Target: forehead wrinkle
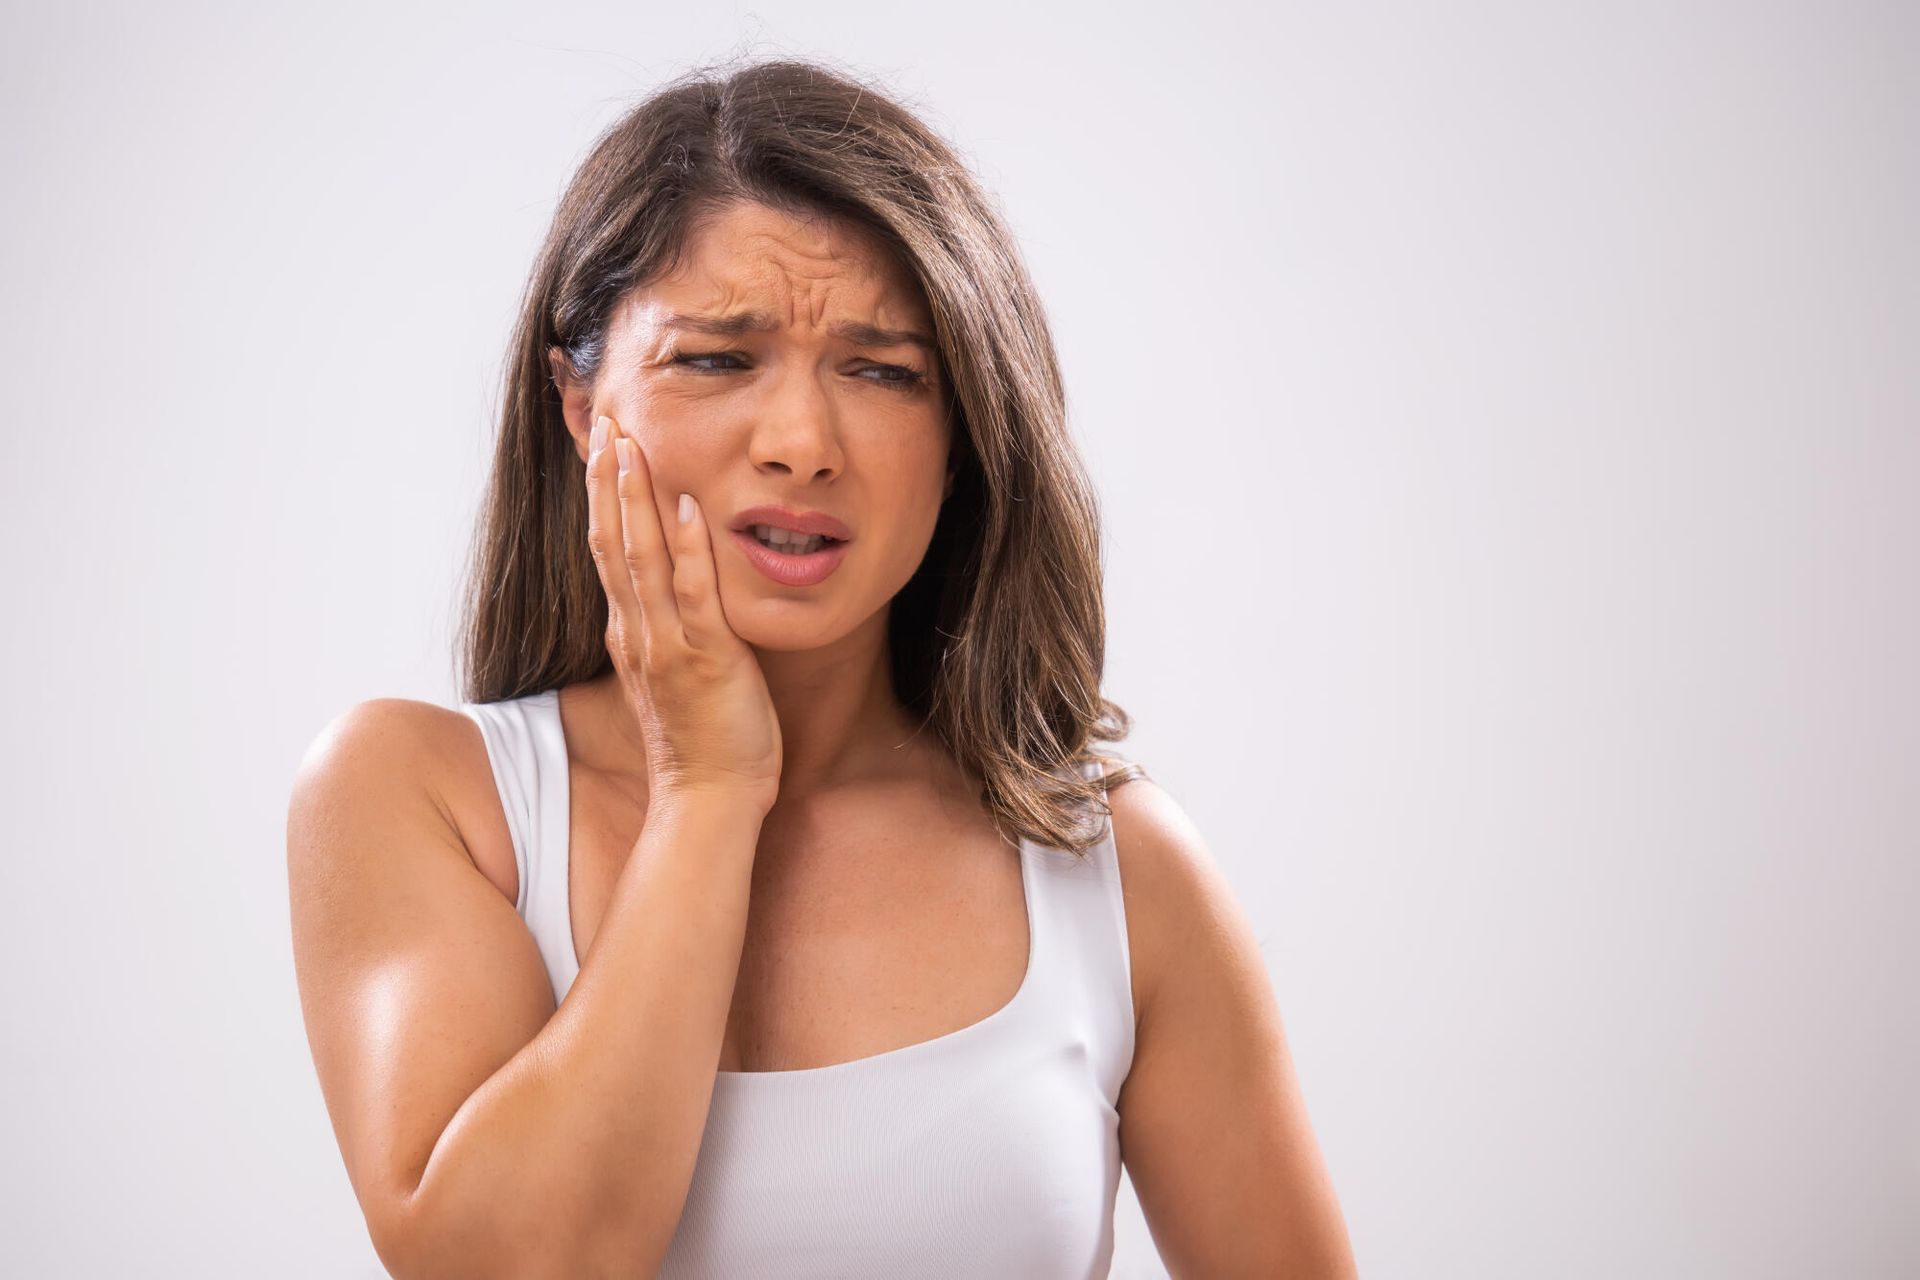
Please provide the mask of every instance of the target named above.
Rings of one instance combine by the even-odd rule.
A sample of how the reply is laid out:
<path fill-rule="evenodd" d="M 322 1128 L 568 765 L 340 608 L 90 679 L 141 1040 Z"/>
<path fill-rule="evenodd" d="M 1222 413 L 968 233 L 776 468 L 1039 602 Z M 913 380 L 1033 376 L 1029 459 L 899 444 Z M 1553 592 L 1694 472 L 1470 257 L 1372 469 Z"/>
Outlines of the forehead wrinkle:
<path fill-rule="evenodd" d="M 853 233 L 839 234 L 830 222 L 810 228 L 819 234 L 798 236 L 762 228 L 744 228 L 735 235 L 705 237 L 697 253 L 660 283 L 690 285 L 685 303 L 655 297 L 644 308 L 654 327 L 666 329 L 682 318 L 736 321 L 729 325 L 683 325 L 687 330 L 728 336 L 780 327 L 778 316 L 784 312 L 786 327 L 824 328 L 865 345 L 879 345 L 868 337 L 842 331 L 871 329 L 925 332 L 924 308 L 899 297 L 899 281 L 865 238 Z M 828 326 L 826 316 L 836 298 L 849 293 L 856 295 L 846 318 Z M 921 344 L 934 350 L 931 340 Z"/>
<path fill-rule="evenodd" d="M 780 329 L 784 311 L 785 327 L 799 327 L 801 316 L 814 330 L 824 329 L 864 345 L 885 345 L 876 334 L 897 333 L 930 348 L 934 345 L 913 317 L 897 326 L 887 321 L 902 308 L 884 289 L 872 293 L 836 282 L 810 279 L 796 283 L 786 273 L 774 272 L 758 288 L 729 280 L 700 304 L 677 308 L 660 316 L 660 325 L 723 336 Z M 842 308 L 849 316 L 829 323 L 826 316 L 836 298 L 851 289 L 864 300 Z M 770 304 L 764 295 L 777 290 L 781 297 Z M 909 306 L 909 316 L 918 316 Z"/>
<path fill-rule="evenodd" d="M 770 315 L 784 310 L 787 324 L 792 326 L 804 309 L 813 312 L 815 325 L 823 300 L 821 295 L 831 290 L 831 279 L 837 269 L 826 261 L 816 265 L 791 260 L 797 255 L 781 252 L 768 252 L 762 255 L 742 254 L 710 270 L 709 275 L 718 279 L 717 299 L 702 310 L 713 312 L 747 311 Z"/>

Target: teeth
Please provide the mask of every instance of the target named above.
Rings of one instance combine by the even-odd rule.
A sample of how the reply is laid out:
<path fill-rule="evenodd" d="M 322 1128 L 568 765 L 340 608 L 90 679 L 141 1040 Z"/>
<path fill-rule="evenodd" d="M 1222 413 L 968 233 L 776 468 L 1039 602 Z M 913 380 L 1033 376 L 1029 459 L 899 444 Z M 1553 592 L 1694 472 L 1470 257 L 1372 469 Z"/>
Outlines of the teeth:
<path fill-rule="evenodd" d="M 819 549 L 824 540 L 821 535 L 803 535 L 768 525 L 754 525 L 752 531 L 758 540 L 788 554 L 800 555 L 809 554 Z"/>

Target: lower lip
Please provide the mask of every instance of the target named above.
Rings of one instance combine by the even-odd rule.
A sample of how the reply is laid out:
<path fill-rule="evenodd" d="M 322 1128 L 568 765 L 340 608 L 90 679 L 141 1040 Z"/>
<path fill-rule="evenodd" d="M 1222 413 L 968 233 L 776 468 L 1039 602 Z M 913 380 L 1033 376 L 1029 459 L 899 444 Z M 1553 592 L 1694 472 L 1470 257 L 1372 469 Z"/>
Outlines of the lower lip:
<path fill-rule="evenodd" d="M 800 587 L 815 585 L 823 581 L 837 569 L 850 543 L 846 541 L 823 545 L 820 550 L 804 555 L 794 555 L 777 551 L 764 545 L 750 531 L 736 530 L 731 534 L 747 559 L 767 577 L 782 585 Z"/>

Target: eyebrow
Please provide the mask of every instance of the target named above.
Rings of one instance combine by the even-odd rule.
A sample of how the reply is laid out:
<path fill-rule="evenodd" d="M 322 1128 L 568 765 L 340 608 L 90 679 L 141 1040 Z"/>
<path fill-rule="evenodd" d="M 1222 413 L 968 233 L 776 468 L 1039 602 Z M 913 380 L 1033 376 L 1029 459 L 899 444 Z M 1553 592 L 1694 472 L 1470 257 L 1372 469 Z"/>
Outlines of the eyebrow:
<path fill-rule="evenodd" d="M 664 321 L 665 326 L 717 336 L 733 337 L 750 332 L 770 331 L 779 327 L 778 321 L 765 312 L 749 311 L 716 316 L 687 313 L 670 314 Z M 929 352 L 937 354 L 937 346 L 931 338 L 917 330 L 884 328 L 856 321 L 843 321 L 830 326 L 831 332 L 861 346 L 919 345 Z"/>

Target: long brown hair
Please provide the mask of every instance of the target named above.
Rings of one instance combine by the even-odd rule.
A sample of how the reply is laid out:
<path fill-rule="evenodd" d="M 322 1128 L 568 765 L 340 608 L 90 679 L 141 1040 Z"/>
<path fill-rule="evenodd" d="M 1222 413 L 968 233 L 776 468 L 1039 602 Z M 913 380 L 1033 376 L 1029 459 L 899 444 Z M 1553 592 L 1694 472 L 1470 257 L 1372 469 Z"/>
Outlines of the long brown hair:
<path fill-rule="evenodd" d="M 691 70 L 640 102 L 599 137 L 566 189 L 527 283 L 504 376 L 504 397 L 489 484 L 470 561 L 461 640 L 463 697 L 479 703 L 530 695 L 606 674 L 607 601 L 588 548 L 586 492 L 547 356 L 557 346 L 589 384 L 599 371 L 612 313 L 629 292 L 677 266 L 705 215 L 741 199 L 799 214 L 848 218 L 875 233 L 915 275 L 930 305 L 954 417 L 954 482 L 921 567 L 891 602 L 889 644 L 895 694 L 981 783 L 980 799 L 1001 829 L 1051 847 L 1083 853 L 1103 833 L 1104 790 L 1145 774 L 1141 766 L 1091 746 L 1125 739 L 1132 719 L 1101 692 L 1105 630 L 1099 517 L 1095 492 L 1067 430 L 1063 383 L 1044 312 L 1008 227 L 951 146 L 876 85 L 816 62 L 778 58 L 728 72 L 718 66 Z"/>

